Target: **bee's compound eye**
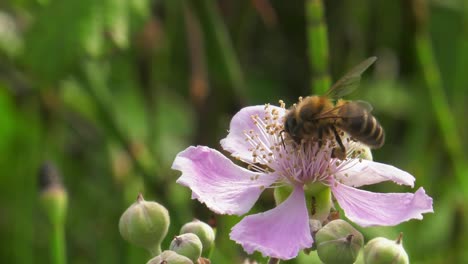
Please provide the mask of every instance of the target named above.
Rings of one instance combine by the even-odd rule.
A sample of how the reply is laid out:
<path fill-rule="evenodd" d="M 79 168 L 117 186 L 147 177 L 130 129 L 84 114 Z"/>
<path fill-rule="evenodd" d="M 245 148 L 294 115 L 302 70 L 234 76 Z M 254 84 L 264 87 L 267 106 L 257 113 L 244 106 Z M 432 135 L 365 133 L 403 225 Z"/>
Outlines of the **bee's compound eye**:
<path fill-rule="evenodd" d="M 285 124 L 285 131 L 292 135 L 294 132 L 295 128 L 297 125 L 296 119 L 292 116 L 291 116 L 287 118 Z"/>
<path fill-rule="evenodd" d="M 293 127 L 294 117 L 290 116 L 287 119 L 286 117 L 286 122 L 284 124 L 284 130 L 287 130 L 285 131 L 289 133 L 291 132 L 291 128 Z"/>

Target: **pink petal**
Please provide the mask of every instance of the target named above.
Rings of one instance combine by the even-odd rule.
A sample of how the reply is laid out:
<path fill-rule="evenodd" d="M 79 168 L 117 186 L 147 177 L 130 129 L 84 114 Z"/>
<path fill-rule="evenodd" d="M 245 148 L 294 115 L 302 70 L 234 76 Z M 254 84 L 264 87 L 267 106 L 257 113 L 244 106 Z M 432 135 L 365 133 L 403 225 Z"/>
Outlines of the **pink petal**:
<path fill-rule="evenodd" d="M 393 226 L 412 219 L 423 219 L 422 213 L 433 212 L 432 203 L 432 198 L 427 195 L 422 187 L 417 190 L 415 194 L 409 193 L 375 193 L 354 188 L 336 182 L 332 184 L 332 191 L 339 204 L 344 211 L 347 218 L 363 227 L 372 226 Z"/>
<path fill-rule="evenodd" d="M 171 168 L 182 172 L 182 176 L 176 182 L 188 187 L 192 190 L 192 198 L 206 204 L 208 208 L 217 213 L 224 214 L 234 214 L 241 215 L 247 213 L 254 204 L 263 190 L 276 180 L 272 175 L 255 173 L 236 165 L 218 151 L 207 147 L 201 146 L 194 147 L 192 146 L 181 152 L 177 156 Z"/>
<path fill-rule="evenodd" d="M 275 208 L 263 213 L 247 216 L 233 228 L 230 235 L 231 239 L 242 245 L 244 249 L 247 253 L 251 254 L 255 251 L 260 251 L 263 255 L 283 259 L 290 259 L 296 257 L 301 249 L 308 248 L 312 246 L 313 241 L 310 232 L 307 209 L 304 194 L 302 187 L 296 187 L 292 194 L 288 198 L 288 199 Z"/>
<path fill-rule="evenodd" d="M 233 117 L 230 124 L 229 133 L 226 138 L 222 139 L 220 142 L 223 149 L 231 153 L 232 157 L 238 157 L 242 160 L 248 162 L 253 162 L 252 151 L 248 149 L 252 148 L 252 146 L 246 139 L 245 133 L 251 130 L 256 134 L 262 134 L 260 130 L 251 118 L 256 115 L 263 120 L 266 114 L 264 105 L 259 105 L 257 106 L 251 106 L 243 108 L 237 113 Z M 280 117 L 284 116 L 286 110 L 282 108 L 270 105 L 268 108 L 268 113 L 274 110 L 279 112 Z M 260 138 L 266 147 L 270 147 L 272 144 L 268 137 L 260 137 Z"/>
<path fill-rule="evenodd" d="M 414 185 L 415 178 L 410 174 L 393 166 L 368 160 L 355 160 L 350 163 L 345 165 L 345 168 L 335 175 L 335 178 L 342 183 L 346 185 L 356 187 L 374 184 L 390 180 L 398 184 L 408 185 L 413 187 Z"/>

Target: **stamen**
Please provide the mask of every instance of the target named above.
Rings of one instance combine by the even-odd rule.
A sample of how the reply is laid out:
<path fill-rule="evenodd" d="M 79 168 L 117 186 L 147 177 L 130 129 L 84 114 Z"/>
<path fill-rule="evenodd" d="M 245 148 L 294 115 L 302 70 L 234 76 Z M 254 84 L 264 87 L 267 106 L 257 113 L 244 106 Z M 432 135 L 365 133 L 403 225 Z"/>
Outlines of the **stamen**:
<path fill-rule="evenodd" d="M 286 108 L 286 106 L 283 100 L 279 100 L 280 107 L 284 109 Z"/>
<path fill-rule="evenodd" d="M 299 144 L 290 139 L 284 139 L 281 134 L 284 133 L 284 118 L 278 109 L 266 104 L 262 115 L 252 115 L 251 119 L 256 128 L 252 130 L 244 131 L 245 139 L 250 146 L 249 150 L 252 156 L 252 160 L 246 161 L 248 170 L 260 173 L 251 178 L 251 180 L 258 180 L 261 175 L 266 175 L 274 173 L 279 179 L 269 187 L 262 188 L 274 188 L 294 184 L 305 184 L 315 182 L 320 182 L 328 186 L 331 177 L 346 168 L 354 166 L 358 160 L 351 158 L 362 151 L 358 149 L 346 149 L 346 155 L 352 159 L 340 160 L 336 158 L 332 158 L 332 151 L 337 145 L 334 135 L 326 135 L 322 138 L 303 139 Z M 280 107 L 285 109 L 285 103 L 280 100 Z M 351 137 L 344 137 L 342 141 L 349 141 Z"/>

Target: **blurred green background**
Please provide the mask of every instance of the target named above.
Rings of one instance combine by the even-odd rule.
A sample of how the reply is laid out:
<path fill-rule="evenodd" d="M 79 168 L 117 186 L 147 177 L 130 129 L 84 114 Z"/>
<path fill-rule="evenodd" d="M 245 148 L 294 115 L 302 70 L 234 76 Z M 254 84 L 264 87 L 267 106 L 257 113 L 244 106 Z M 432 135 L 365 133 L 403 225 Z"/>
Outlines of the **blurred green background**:
<path fill-rule="evenodd" d="M 220 149 L 219 140 L 225 136 L 232 116 L 244 105 L 276 103 L 282 99 L 289 105 L 304 96 L 320 90 L 314 83 L 325 76 L 328 62 L 331 79 L 336 80 L 350 67 L 373 55 L 380 57 L 376 64 L 366 72 L 360 88 L 348 98 L 369 101 L 387 133 L 387 144 L 374 152 L 374 160 L 395 165 L 416 175 L 416 187 L 423 186 L 434 199 L 435 214 L 426 214 L 423 221 L 414 220 L 395 227 L 361 229 L 367 239 L 377 236 L 396 238 L 399 232 L 404 232 L 404 244 L 413 263 L 468 263 L 468 175 L 467 156 L 468 72 L 468 0 L 412 0 L 394 1 L 372 0 L 325 1 L 324 21 L 316 11 L 319 1 L 243 0 L 5 0 L 0 5 L 0 263 L 50 263 L 49 236 L 51 228 L 39 204 L 38 170 L 45 161 L 52 161 L 60 170 L 70 199 L 65 230 L 68 263 L 145 263 L 149 257 L 146 251 L 132 246 L 121 238 L 118 232 L 118 218 L 141 191 L 147 200 L 155 200 L 165 205 L 171 213 L 171 228 L 165 242 L 165 248 L 182 224 L 194 218 L 217 223 L 217 246 L 212 259 L 213 263 L 241 263 L 246 256 L 242 249 L 228 238 L 230 228 L 242 218 L 214 215 L 202 205 L 190 199 L 190 191 L 174 183 L 180 173 L 170 170 L 175 155 L 190 145 L 201 144 Z M 263 211 L 275 206 L 271 193 L 267 191 L 252 212 Z M 371 188 L 376 191 L 415 192 L 411 189 L 391 184 L 382 184 Z M 329 61 L 324 39 L 313 34 L 320 27 L 328 32 Z M 316 258 L 313 253 L 287 263 L 315 263 Z"/>

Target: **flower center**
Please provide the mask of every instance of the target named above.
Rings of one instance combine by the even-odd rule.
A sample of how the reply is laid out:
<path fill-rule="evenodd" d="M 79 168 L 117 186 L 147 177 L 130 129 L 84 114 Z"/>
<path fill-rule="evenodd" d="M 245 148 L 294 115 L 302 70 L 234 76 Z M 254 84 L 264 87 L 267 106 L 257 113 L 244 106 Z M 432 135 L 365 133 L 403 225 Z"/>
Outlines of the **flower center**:
<path fill-rule="evenodd" d="M 333 157 L 333 152 L 337 145 L 333 140 L 327 140 L 320 145 L 317 140 L 302 140 L 299 145 L 287 135 L 284 130 L 284 112 L 280 111 L 277 107 L 271 107 L 269 104 L 265 105 L 263 116 L 255 115 L 251 116 L 252 121 L 255 125 L 256 129 L 248 130 L 244 131 L 245 139 L 251 146 L 249 150 L 252 154 L 252 161 L 246 161 L 249 169 L 260 172 L 264 174 L 273 174 L 278 177 L 278 185 L 282 184 L 295 185 L 299 184 L 304 185 L 309 183 L 320 182 L 324 184 L 328 184 L 330 178 L 338 172 L 348 167 L 354 159 L 349 159 L 341 160 Z M 346 153 L 355 155 L 356 151 L 348 151 Z M 284 110 L 284 104 L 280 100 L 282 110 Z"/>

